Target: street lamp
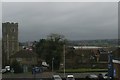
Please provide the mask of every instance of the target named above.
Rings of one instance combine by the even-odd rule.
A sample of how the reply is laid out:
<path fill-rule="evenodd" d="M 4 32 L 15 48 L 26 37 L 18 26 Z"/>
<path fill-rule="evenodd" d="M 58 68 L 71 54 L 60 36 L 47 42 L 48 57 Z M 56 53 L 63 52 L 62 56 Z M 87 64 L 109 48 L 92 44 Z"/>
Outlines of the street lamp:
<path fill-rule="evenodd" d="M 54 64 L 53 66 L 54 56 L 52 59 L 52 72 L 53 74 Z"/>

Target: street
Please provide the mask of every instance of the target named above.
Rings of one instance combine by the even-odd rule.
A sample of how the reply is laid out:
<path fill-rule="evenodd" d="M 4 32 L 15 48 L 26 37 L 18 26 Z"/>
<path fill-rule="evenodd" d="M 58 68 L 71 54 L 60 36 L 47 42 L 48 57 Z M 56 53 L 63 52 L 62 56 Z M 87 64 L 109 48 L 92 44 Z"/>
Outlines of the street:
<path fill-rule="evenodd" d="M 38 78 L 52 78 L 52 75 L 55 74 L 60 75 L 63 79 L 64 77 L 64 73 L 56 73 L 48 72 L 44 72 L 42 73 L 38 73 L 35 75 L 34 75 L 31 73 L 27 73 L 15 74 L 7 73 L 2 75 L 3 78 L 35 78 L 33 77 Z M 94 74 L 98 75 L 100 73 L 66 73 L 65 76 L 67 76 L 69 74 L 73 74 L 75 78 L 84 78 L 88 75 L 90 74 Z"/>

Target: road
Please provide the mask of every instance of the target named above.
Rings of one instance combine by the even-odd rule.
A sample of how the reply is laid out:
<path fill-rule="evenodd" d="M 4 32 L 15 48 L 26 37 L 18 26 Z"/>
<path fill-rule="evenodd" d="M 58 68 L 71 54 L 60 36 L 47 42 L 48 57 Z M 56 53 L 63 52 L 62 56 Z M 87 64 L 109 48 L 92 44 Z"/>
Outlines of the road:
<path fill-rule="evenodd" d="M 8 74 L 3 74 L 2 77 L 5 78 L 35 78 L 33 77 L 40 78 L 52 78 L 53 73 L 54 74 L 57 74 L 61 76 L 63 79 L 64 77 L 64 73 L 58 73 L 46 72 L 42 72 L 44 73 L 39 73 L 35 75 L 34 75 L 30 73 L 14 74 L 8 73 L 10 74 L 6 73 Z M 73 74 L 75 78 L 84 78 L 88 75 L 90 74 L 94 74 L 98 75 L 100 73 L 66 73 L 65 77 L 66 76 L 69 74 Z"/>

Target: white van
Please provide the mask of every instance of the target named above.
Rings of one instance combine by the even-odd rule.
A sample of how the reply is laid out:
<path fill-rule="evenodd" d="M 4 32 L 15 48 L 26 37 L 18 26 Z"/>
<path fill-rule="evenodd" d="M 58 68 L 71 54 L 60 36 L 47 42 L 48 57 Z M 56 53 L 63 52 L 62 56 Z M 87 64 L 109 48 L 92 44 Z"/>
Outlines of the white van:
<path fill-rule="evenodd" d="M 65 80 L 75 80 L 74 76 L 72 75 L 67 75 L 67 79 Z"/>

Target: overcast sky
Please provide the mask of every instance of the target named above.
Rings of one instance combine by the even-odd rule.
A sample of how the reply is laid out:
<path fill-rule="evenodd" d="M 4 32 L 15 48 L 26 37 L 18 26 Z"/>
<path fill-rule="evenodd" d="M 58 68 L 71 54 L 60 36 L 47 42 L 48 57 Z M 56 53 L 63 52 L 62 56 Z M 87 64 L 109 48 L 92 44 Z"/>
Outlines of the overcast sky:
<path fill-rule="evenodd" d="M 81 2 L 75 3 L 66 2 L 62 3 L 58 2 L 51 3 L 35 2 L 34 3 L 26 2 L 20 3 L 20 2 L 12 3 L 7 2 L 9 3 L 2 3 L 2 22 L 17 22 L 19 25 L 19 41 L 27 41 L 38 40 L 42 38 L 44 38 L 51 33 L 55 33 L 62 34 L 68 39 L 72 40 L 76 40 L 103 39 L 113 39 L 118 37 L 118 6 L 116 1 L 116 3 L 110 2 Z"/>

